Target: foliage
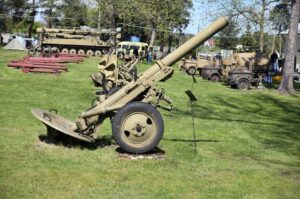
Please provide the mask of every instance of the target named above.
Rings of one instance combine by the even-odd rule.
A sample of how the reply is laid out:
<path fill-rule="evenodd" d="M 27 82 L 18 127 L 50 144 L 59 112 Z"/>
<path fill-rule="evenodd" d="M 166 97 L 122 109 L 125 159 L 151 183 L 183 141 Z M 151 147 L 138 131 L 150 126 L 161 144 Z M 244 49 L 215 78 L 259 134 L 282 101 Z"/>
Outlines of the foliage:
<path fill-rule="evenodd" d="M 6 67 L 7 61 L 23 57 L 24 53 L 0 50 L 0 83 L 1 101 L 0 124 L 1 128 L 0 151 L 0 198 L 118 198 L 275 198 L 299 198 L 300 192 L 299 143 L 300 113 L 299 94 L 294 96 L 280 96 L 273 89 L 242 91 L 227 88 L 221 84 L 198 79 L 192 88 L 199 101 L 194 104 L 197 150 L 194 154 L 192 127 L 192 120 L 185 91 L 191 87 L 192 79 L 176 69 L 172 78 L 159 84 L 174 101 L 174 110 L 170 112 L 161 110 L 165 124 L 164 138 L 158 147 L 165 152 L 165 160 L 130 160 L 122 158 L 118 151 L 118 147 L 111 138 L 111 125 L 108 119 L 101 128 L 100 138 L 95 145 L 80 143 L 72 145 L 53 144 L 42 141 L 47 129 L 31 115 L 30 110 L 34 108 L 48 109 L 52 108 L 57 109 L 58 113 L 72 120 L 89 106 L 96 90 L 88 76 L 97 71 L 98 58 L 89 58 L 82 64 L 69 64 L 69 71 L 61 76 L 37 74 L 24 74 L 17 70 Z M 148 69 L 149 65 L 141 64 L 138 71 Z"/>
<path fill-rule="evenodd" d="M 230 21 L 228 26 L 226 27 L 218 33 L 218 37 L 216 37 L 216 46 L 217 46 L 224 49 L 235 49 L 236 45 L 239 43 L 238 36 L 240 30 L 238 24 L 234 21 Z"/>
<path fill-rule="evenodd" d="M 87 6 L 80 0 L 63 0 L 61 7 L 60 6 L 59 10 L 62 14 L 63 18 L 61 21 L 61 25 L 67 27 L 78 27 L 84 25 L 86 25 L 87 21 Z"/>
<path fill-rule="evenodd" d="M 45 18 L 46 22 L 47 20 L 48 27 L 53 27 L 53 25 L 58 24 L 58 19 L 56 18 L 59 14 L 59 12 L 58 11 L 61 6 L 60 4 L 60 0 L 41 0 L 39 1 L 40 5 L 39 6 L 43 9 L 42 14 L 44 14 Z"/>

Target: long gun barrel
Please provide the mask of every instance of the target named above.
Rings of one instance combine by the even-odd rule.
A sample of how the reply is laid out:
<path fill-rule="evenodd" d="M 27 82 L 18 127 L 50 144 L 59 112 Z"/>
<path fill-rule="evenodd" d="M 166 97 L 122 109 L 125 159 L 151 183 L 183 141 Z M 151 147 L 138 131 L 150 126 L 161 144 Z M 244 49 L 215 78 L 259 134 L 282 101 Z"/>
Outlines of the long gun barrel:
<path fill-rule="evenodd" d="M 140 76 L 138 80 L 134 82 L 129 83 L 97 106 L 87 111 L 82 113 L 81 116 L 85 118 L 100 114 L 104 114 L 107 112 L 117 110 L 119 109 L 129 102 L 130 102 L 147 89 L 152 86 L 157 82 L 170 76 L 173 71 L 171 67 L 168 67 L 175 63 L 189 52 L 202 43 L 213 36 L 216 33 L 226 26 L 229 23 L 225 17 L 221 17 L 215 21 L 202 31 L 187 41 L 182 45 L 174 51 L 161 60 L 144 72 L 142 76 Z"/>
<path fill-rule="evenodd" d="M 224 17 L 222 17 L 215 21 L 206 28 L 190 39 L 171 53 L 161 60 L 161 61 L 164 65 L 169 66 L 173 65 L 175 63 L 189 52 L 210 38 L 216 33 L 218 32 L 225 27 L 228 23 L 227 19 Z"/>
<path fill-rule="evenodd" d="M 76 138 L 89 142 L 93 142 L 96 140 L 92 136 L 101 125 L 105 118 L 112 117 L 112 130 L 115 140 L 122 148 L 131 153 L 144 153 L 149 151 L 159 144 L 159 142 L 162 138 L 164 129 L 163 120 L 160 114 L 154 106 L 161 107 L 159 103 L 160 100 L 170 103 L 171 101 L 164 96 L 164 90 L 155 88 L 155 83 L 164 79 L 170 78 L 173 71 L 171 66 L 193 49 L 214 35 L 228 24 L 227 20 L 223 17 L 221 17 L 195 36 L 186 42 L 181 46 L 161 60 L 160 60 L 146 71 L 135 81 L 130 82 L 112 94 L 102 95 L 94 105 L 86 111 L 82 112 L 80 117 L 76 119 L 75 123 L 68 120 L 56 114 L 38 109 L 32 110 L 33 115 L 41 121 L 47 126 L 47 130 L 49 134 L 54 134 L 61 132 Z"/>

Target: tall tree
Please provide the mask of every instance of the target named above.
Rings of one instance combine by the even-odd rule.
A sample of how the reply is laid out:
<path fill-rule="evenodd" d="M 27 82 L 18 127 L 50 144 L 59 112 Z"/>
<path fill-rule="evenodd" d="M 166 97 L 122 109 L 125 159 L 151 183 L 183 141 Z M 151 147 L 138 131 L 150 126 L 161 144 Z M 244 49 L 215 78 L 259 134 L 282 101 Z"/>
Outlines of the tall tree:
<path fill-rule="evenodd" d="M 259 49 L 262 53 L 264 51 L 265 41 L 264 34 L 266 30 L 266 24 L 268 24 L 269 15 L 270 11 L 280 0 L 246 0 L 248 1 L 240 0 L 215 0 L 210 2 L 211 4 L 219 8 L 216 12 L 220 14 L 226 15 L 234 18 L 239 19 L 241 24 L 246 24 L 248 23 L 255 27 L 257 26 L 259 30 Z"/>
<path fill-rule="evenodd" d="M 298 26 L 300 15 L 300 0 L 292 0 L 292 8 L 290 22 L 288 35 L 287 44 L 286 42 L 285 62 L 283 70 L 282 80 L 279 88 L 279 92 L 284 94 L 287 93 L 295 93 L 294 87 L 293 84 L 293 80 L 294 64 L 296 52 L 296 40 L 298 32 Z"/>
<path fill-rule="evenodd" d="M 59 11 L 60 11 L 63 17 L 61 23 L 63 26 L 72 27 L 76 27 L 84 25 L 88 24 L 87 23 L 87 6 L 80 0 L 63 0 L 62 3 L 61 7 L 59 7 Z"/>
<path fill-rule="evenodd" d="M 34 24 L 36 13 L 36 4 L 35 0 L 32 0 L 32 9 L 30 15 L 30 19 L 28 31 L 28 36 L 30 39 L 32 35 L 32 31 Z"/>
<path fill-rule="evenodd" d="M 238 25 L 235 21 L 231 20 L 228 26 L 222 30 L 218 33 L 217 42 L 217 46 L 218 46 L 225 49 L 234 49 L 238 43 L 238 35 L 240 30 L 239 29 Z"/>
<path fill-rule="evenodd" d="M 59 16 L 58 15 L 58 9 L 60 6 L 60 1 L 58 0 L 39 0 L 40 6 L 43 10 L 43 14 L 46 16 L 45 18 L 47 22 L 47 26 L 50 28 L 53 28 L 55 20 L 55 17 Z"/>

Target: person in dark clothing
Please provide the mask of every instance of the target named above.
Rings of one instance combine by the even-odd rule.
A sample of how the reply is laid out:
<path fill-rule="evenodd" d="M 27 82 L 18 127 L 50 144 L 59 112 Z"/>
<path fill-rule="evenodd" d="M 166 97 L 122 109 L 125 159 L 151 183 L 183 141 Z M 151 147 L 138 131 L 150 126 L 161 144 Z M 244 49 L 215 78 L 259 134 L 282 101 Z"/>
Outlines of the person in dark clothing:
<path fill-rule="evenodd" d="M 138 49 L 136 48 L 135 47 L 133 51 L 133 55 L 134 55 L 136 59 L 140 57 L 139 56 Z"/>
<path fill-rule="evenodd" d="M 279 71 L 278 62 L 278 55 L 276 51 L 273 51 L 273 52 L 270 57 L 271 67 L 271 72 L 276 73 Z"/>

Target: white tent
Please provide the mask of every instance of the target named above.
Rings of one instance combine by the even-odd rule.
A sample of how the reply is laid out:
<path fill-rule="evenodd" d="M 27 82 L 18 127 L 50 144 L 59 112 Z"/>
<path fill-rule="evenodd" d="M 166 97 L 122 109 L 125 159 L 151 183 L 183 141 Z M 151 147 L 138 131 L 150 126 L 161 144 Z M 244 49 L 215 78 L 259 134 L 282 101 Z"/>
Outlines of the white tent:
<path fill-rule="evenodd" d="M 11 34 L 7 33 L 2 33 L 1 35 L 3 39 L 3 43 L 6 44 L 7 44 L 12 37 Z"/>
<path fill-rule="evenodd" d="M 19 37 L 17 36 L 16 38 L 11 41 L 5 46 L 4 45 L 4 49 L 17 50 L 26 50 L 25 46 L 26 44 L 25 40 L 23 39 L 25 38 Z"/>

